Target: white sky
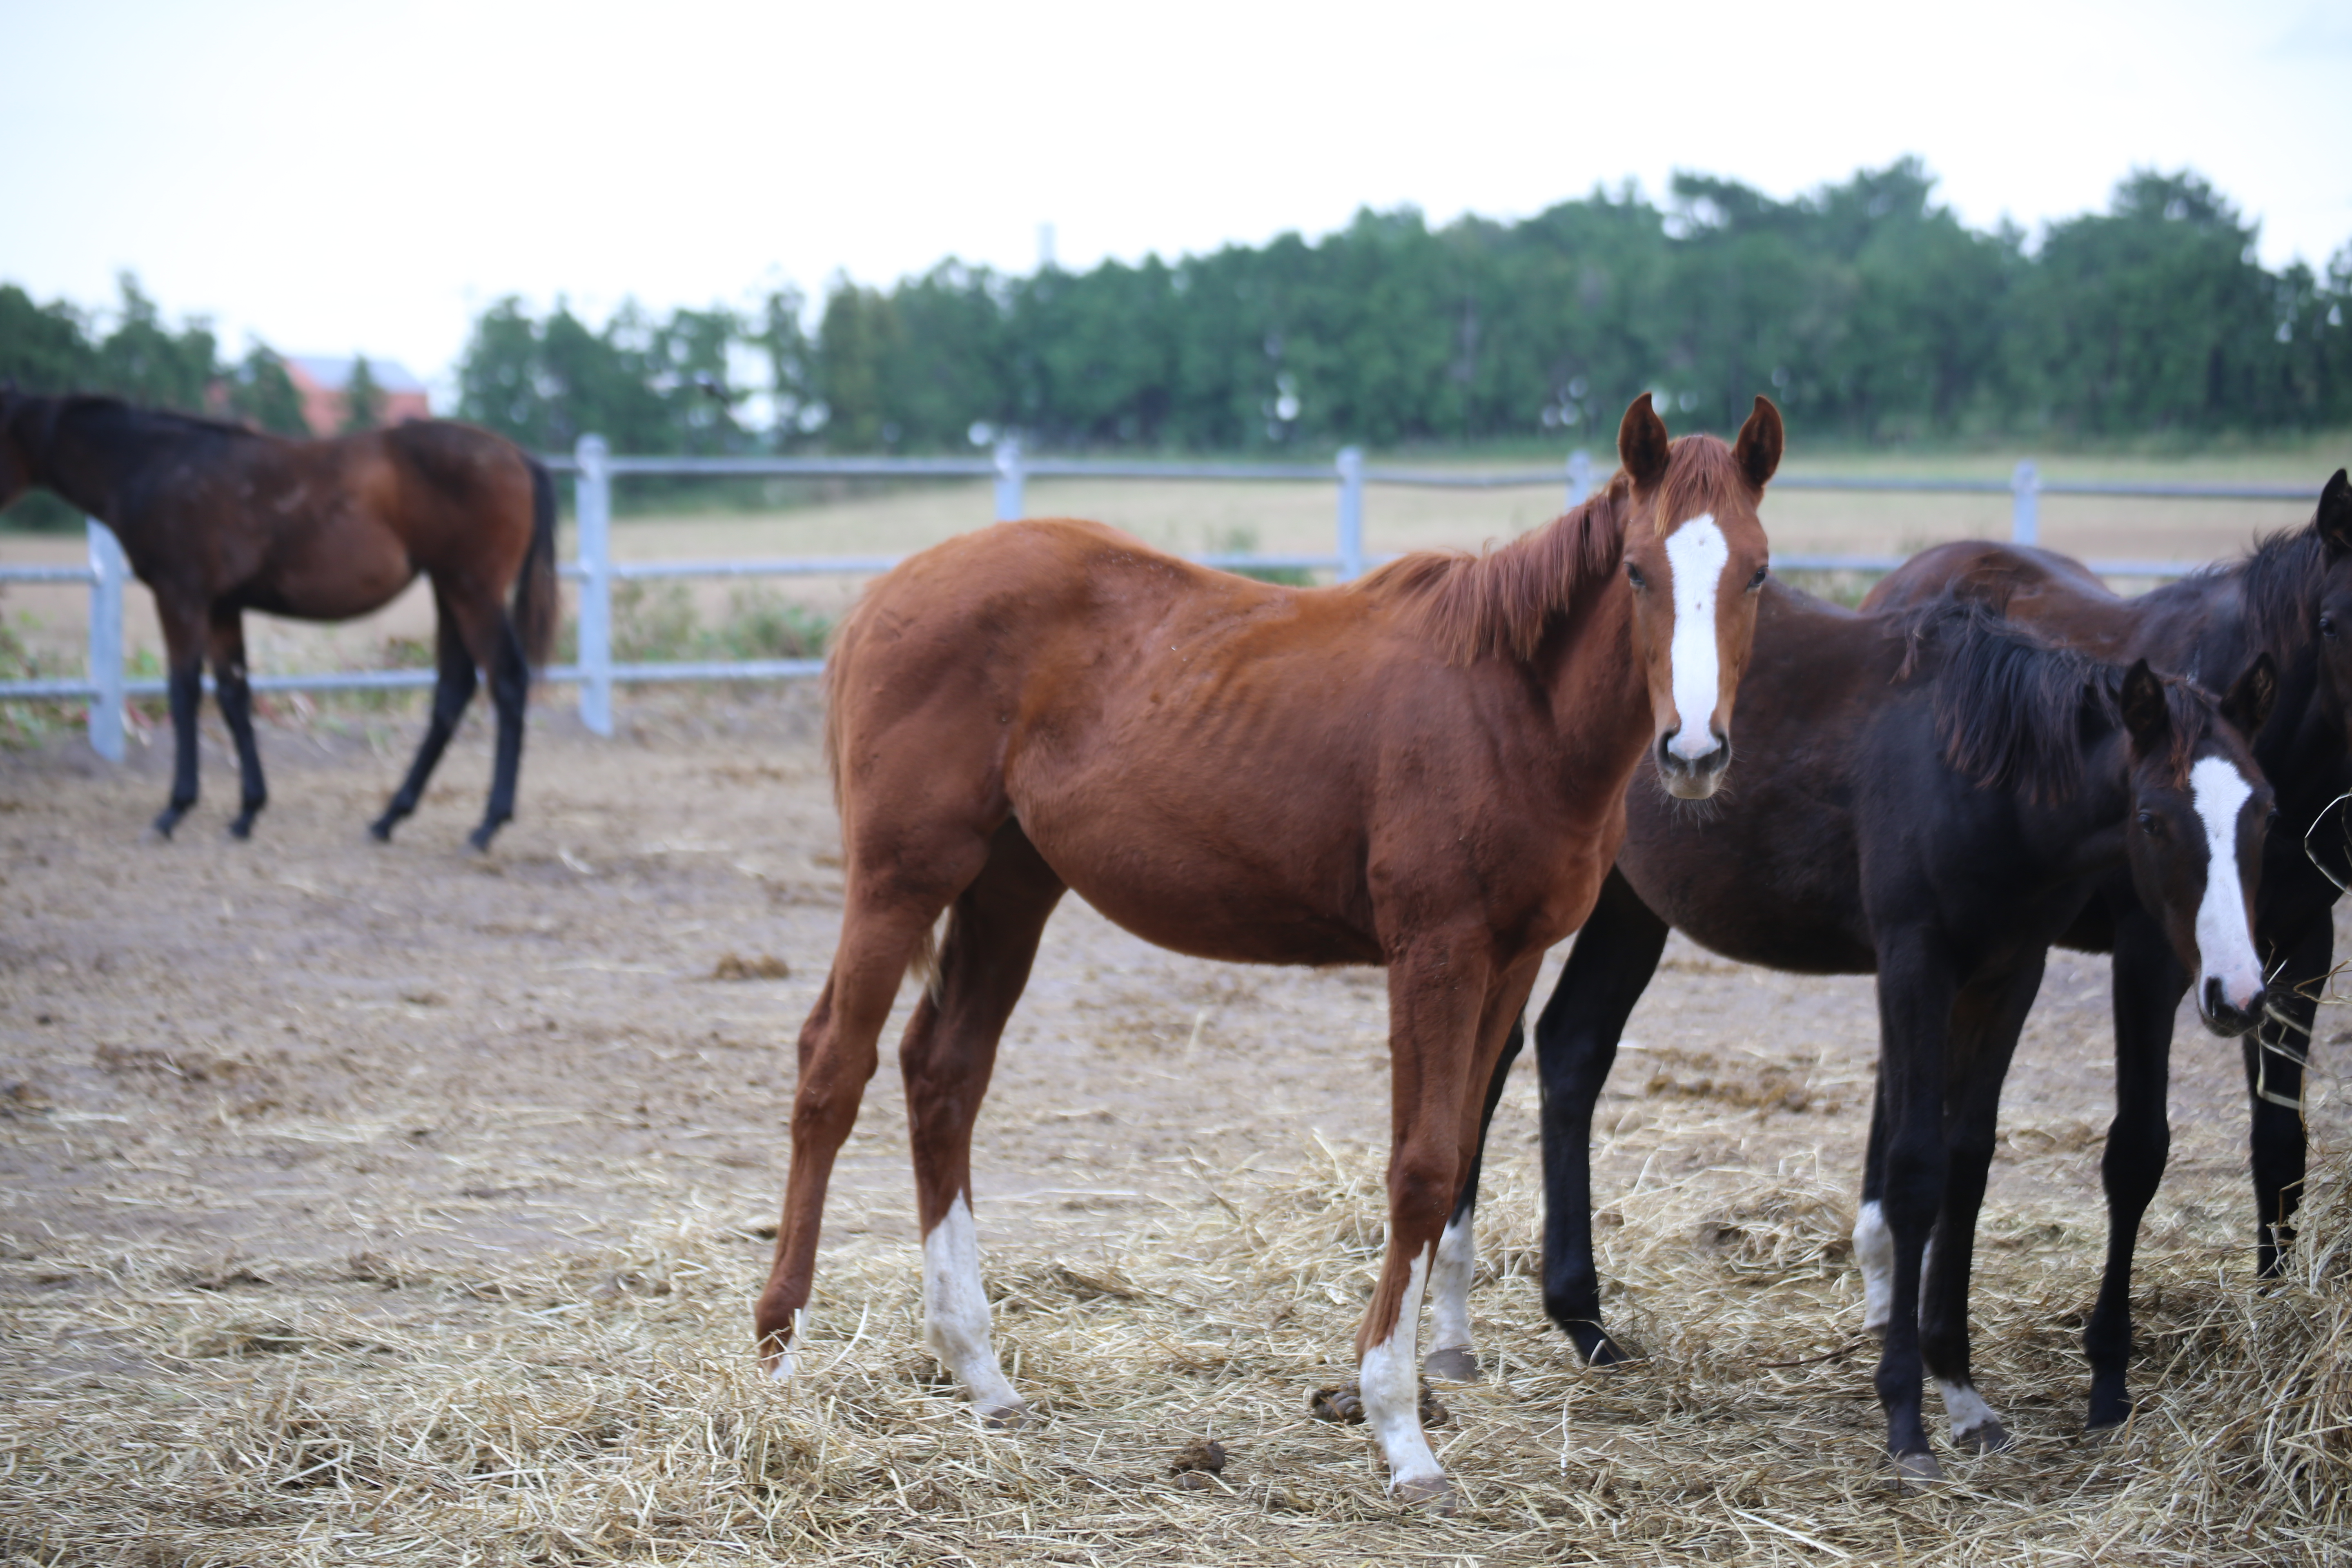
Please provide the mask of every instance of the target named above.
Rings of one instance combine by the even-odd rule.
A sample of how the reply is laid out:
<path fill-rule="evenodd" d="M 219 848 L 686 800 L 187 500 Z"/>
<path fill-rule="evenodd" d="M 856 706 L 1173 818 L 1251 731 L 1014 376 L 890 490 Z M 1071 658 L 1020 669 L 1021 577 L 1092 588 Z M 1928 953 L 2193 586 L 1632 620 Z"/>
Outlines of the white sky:
<path fill-rule="evenodd" d="M 835 271 L 882 283 L 951 255 L 1018 271 L 1035 265 L 1039 224 L 1052 222 L 1065 267 L 1328 231 L 1363 205 L 1510 218 L 1631 177 L 1655 197 L 1676 167 L 1736 177 L 1783 196 L 1916 152 L 1968 222 L 2042 221 L 2100 207 L 2130 167 L 2193 165 L 2262 223 L 2263 259 L 2324 261 L 2352 237 L 2352 132 L 2342 86 L 2352 68 L 2352 0 L 1968 1 L 1942 5 L 1717 4 L 1313 5 L 1256 3 L 945 5 L 331 3 L 327 0 L 0 0 L 0 279 L 90 306 L 112 301 L 115 272 L 132 268 L 170 315 L 210 313 L 232 354 L 255 332 L 283 352 L 365 352 L 400 359 L 442 388 L 475 311 L 509 291 L 543 309 L 560 291 L 595 321 L 627 293 L 657 309 L 745 300 L 766 282 L 788 279 L 815 296 Z"/>

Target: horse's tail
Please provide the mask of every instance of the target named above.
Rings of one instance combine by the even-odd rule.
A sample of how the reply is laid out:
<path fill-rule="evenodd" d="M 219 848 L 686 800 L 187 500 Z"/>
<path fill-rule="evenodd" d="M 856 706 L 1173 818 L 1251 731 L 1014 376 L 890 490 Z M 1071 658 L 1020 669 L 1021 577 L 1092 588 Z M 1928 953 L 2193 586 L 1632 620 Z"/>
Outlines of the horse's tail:
<path fill-rule="evenodd" d="M 516 583 L 511 612 L 529 665 L 535 669 L 545 666 L 552 647 L 560 605 L 556 576 L 555 542 L 556 501 L 551 478 L 545 467 L 535 458 L 525 457 L 532 479 L 532 532 L 524 563 Z"/>

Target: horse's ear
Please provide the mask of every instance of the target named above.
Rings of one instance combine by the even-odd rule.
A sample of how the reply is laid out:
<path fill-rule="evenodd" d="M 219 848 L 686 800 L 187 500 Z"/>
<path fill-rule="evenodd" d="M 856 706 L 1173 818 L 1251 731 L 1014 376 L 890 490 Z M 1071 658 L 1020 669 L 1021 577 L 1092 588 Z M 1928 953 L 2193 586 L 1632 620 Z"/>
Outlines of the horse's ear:
<path fill-rule="evenodd" d="M 1621 466 L 1637 488 L 1648 488 L 1664 477 L 1669 459 L 1669 436 L 1664 422 L 1653 406 L 1652 395 L 1646 391 L 1634 399 L 1624 415 L 1617 440 Z"/>
<path fill-rule="evenodd" d="M 2162 684 L 2144 658 L 2136 662 L 2123 678 L 2118 704 L 2123 723 L 2141 753 L 2152 752 L 2169 732 L 2169 716 Z"/>
<path fill-rule="evenodd" d="M 2275 666 L 2268 651 L 2259 654 L 2254 661 L 2234 682 L 2221 707 L 2221 716 L 2250 742 L 2263 729 L 2273 709 L 2279 688 Z"/>
<path fill-rule="evenodd" d="M 1734 454 L 1742 473 L 1753 487 L 1760 491 L 1774 475 L 1783 453 L 1785 437 L 1783 424 L 1776 406 L 1765 395 L 1757 395 L 1752 411 L 1738 435 Z"/>
<path fill-rule="evenodd" d="M 2339 554 L 2352 550 L 2352 481 L 2344 468 L 2338 468 L 2323 489 L 2315 524 L 2330 554 Z"/>

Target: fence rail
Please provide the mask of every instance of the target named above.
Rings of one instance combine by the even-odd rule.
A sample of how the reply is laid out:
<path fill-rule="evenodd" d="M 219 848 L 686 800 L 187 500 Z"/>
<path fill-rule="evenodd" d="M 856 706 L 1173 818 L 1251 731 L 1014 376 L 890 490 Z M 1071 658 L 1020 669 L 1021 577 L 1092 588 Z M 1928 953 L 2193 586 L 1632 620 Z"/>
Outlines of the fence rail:
<path fill-rule="evenodd" d="M 984 458 L 616 457 L 593 435 L 582 437 L 572 455 L 544 458 L 551 469 L 574 478 L 578 553 L 559 574 L 578 584 L 578 661 L 545 670 L 543 679 L 578 684 L 583 721 L 595 734 L 612 734 L 614 688 L 624 683 L 785 679 L 818 673 L 819 658 L 631 663 L 613 658 L 611 605 L 615 583 L 669 578 L 877 574 L 896 565 L 898 556 L 820 556 L 727 561 L 615 562 L 610 551 L 613 482 L 629 476 L 992 479 L 996 520 L 1025 516 L 1025 484 L 1034 478 L 1337 484 L 1334 548 L 1329 553 L 1219 552 L 1192 558 L 1213 567 L 1326 571 L 1347 582 L 1386 558 L 1366 553 L 1362 523 L 1368 486 L 1483 490 L 1559 486 L 1570 508 L 1590 495 L 1595 472 L 1589 453 L 1577 450 L 1561 468 L 1477 473 L 1368 466 L 1359 448 L 1343 448 L 1331 465 L 1037 458 L 1007 439 Z M 91 591 L 88 677 L 0 682 L 0 700 L 88 700 L 89 742 L 103 757 L 121 759 L 125 699 L 163 694 L 163 679 L 125 678 L 121 607 L 130 568 L 112 532 L 94 518 L 88 522 L 89 565 L 0 566 L 0 583 L 88 584 Z M 1772 481 L 1776 490 L 2011 495 L 2012 542 L 2031 545 L 2039 541 L 2039 504 L 2042 495 L 2278 501 L 2302 500 L 2312 492 L 2296 486 L 2043 480 L 2032 461 L 2019 462 L 2009 480 L 1785 475 Z M 258 691 L 415 689 L 434 684 L 431 669 L 256 675 L 251 684 Z M 1774 564 L 1785 570 L 1885 572 L 1901 563 L 1898 556 L 1775 552 Z M 2101 559 L 2088 564 L 2108 577 L 2169 578 L 2195 570 L 2197 563 Z"/>

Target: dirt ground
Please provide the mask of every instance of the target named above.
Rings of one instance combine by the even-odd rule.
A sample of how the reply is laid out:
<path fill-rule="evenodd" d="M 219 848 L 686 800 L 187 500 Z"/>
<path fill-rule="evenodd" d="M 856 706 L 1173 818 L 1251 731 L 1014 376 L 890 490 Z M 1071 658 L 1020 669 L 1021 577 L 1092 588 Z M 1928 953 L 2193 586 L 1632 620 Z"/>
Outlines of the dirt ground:
<path fill-rule="evenodd" d="M 2245 1287 L 2250 1217 L 2238 1054 L 2184 1016 L 2176 1050 L 2172 1163 L 2141 1253 L 2144 1418 L 2126 1442 L 2094 1450 L 2078 1435 L 2086 1378 L 2073 1348 L 2098 1267 L 2098 1156 L 2112 1102 L 2104 960 L 2058 955 L 2008 1086 L 1976 1317 L 1983 1384 L 2023 1441 L 1929 1499 L 1888 1498 L 1847 1248 L 1875 1047 L 1871 982 L 1759 973 L 1676 943 L 1639 1012 L 1599 1119 L 1597 1197 L 1612 1313 L 1651 1361 L 1612 1375 L 1581 1370 L 1539 1311 L 1533 1075 L 1523 1066 L 1498 1121 L 1475 1312 L 1495 1382 L 1449 1389 L 1445 1456 L 1469 1502 L 1450 1522 L 1402 1517 L 1386 1503 L 1364 1431 L 1305 1421 L 1308 1390 L 1342 1374 L 1377 1246 L 1388 1083 L 1379 973 L 1238 968 L 1167 955 L 1066 902 L 1009 1031 L 975 1154 L 982 1242 L 1008 1368 L 1047 1414 L 1029 1433 L 977 1433 L 921 1354 L 901 1100 L 887 1052 L 835 1181 L 803 1387 L 761 1386 L 743 1352 L 783 1175 L 793 1038 L 823 979 L 839 919 L 837 836 L 807 687 L 629 699 L 618 739 L 587 736 L 555 697 L 535 709 L 518 818 L 486 857 L 463 850 L 488 777 L 487 725 L 469 723 L 419 814 L 387 847 L 362 832 L 410 755 L 413 709 L 268 725 L 272 803 L 249 844 L 226 838 L 235 774 L 217 727 L 207 728 L 204 803 L 167 844 L 142 832 L 165 793 L 162 743 L 109 768 L 75 739 L 0 757 L 0 1540 L 12 1562 L 1082 1562 L 1897 1560 L 2022 1560 L 2177 1561 L 2221 1550 L 2128 1502 L 2135 1477 L 2197 1437 L 2203 1369 L 2183 1352 Z M 1203 1434 L 1234 1455 L 1216 1488 L 1177 1489 L 1167 1459 Z M 2327 1073 L 2310 1098 L 2315 1145 L 2344 1148 L 2346 1101 Z M 2250 1524 L 2227 1539 L 2255 1557 L 2274 1548 Z"/>

